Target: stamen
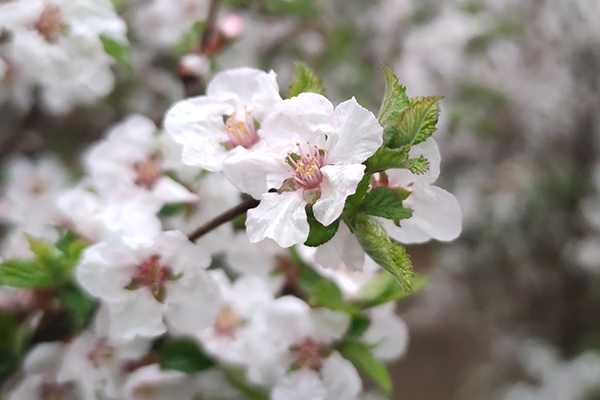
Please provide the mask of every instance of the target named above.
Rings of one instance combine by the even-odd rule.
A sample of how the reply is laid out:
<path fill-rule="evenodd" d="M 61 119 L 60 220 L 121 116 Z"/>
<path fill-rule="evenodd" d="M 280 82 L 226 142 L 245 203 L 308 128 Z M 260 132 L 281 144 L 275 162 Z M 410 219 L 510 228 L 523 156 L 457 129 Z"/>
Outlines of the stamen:
<path fill-rule="evenodd" d="M 260 140 L 260 138 L 257 133 L 255 122 L 251 115 L 250 111 L 246 111 L 244 120 L 237 120 L 235 111 L 231 116 L 224 116 L 224 126 L 230 140 L 224 145 L 229 150 L 239 146 L 249 149 Z"/>

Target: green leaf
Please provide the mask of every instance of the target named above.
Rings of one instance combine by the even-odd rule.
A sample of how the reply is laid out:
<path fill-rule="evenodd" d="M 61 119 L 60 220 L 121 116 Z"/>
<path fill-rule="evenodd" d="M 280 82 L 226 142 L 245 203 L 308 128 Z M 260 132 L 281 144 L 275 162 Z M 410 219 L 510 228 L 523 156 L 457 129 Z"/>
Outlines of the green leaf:
<path fill-rule="evenodd" d="M 365 315 L 361 313 L 356 314 L 352 315 L 351 323 L 344 337 L 351 338 L 357 338 L 361 336 L 369 327 L 371 323 L 370 318 Z M 385 275 L 390 276 L 389 273 Z"/>
<path fill-rule="evenodd" d="M 314 216 L 312 210 L 307 210 L 307 217 L 310 228 L 309 235 L 304 245 L 312 247 L 316 247 L 327 242 L 334 236 L 337 231 L 339 227 L 339 220 L 334 221 L 333 223 L 327 226 L 322 225 Z"/>
<path fill-rule="evenodd" d="M 215 362 L 210 358 L 204 354 L 197 344 L 196 341 L 190 338 L 167 338 L 160 348 L 158 353 L 159 357 L 159 361 L 162 368 L 167 369 L 175 370 L 187 373 L 201 372 L 214 366 Z"/>
<path fill-rule="evenodd" d="M 412 144 L 412 145 L 416 145 L 426 140 L 436 131 L 437 127 L 436 127 L 439 117 L 440 112 L 437 104 L 431 107 L 425 116 L 423 123 L 420 130 L 417 134 Z"/>
<path fill-rule="evenodd" d="M 391 139 L 388 145 L 389 147 L 396 148 L 408 144 L 412 145 L 421 131 L 423 127 L 430 129 L 429 122 L 425 119 L 429 114 L 429 112 L 436 102 L 443 98 L 442 96 L 433 96 L 431 97 L 425 97 L 416 101 L 416 102 L 402 112 L 402 115 L 397 126 L 398 130 L 398 135 Z"/>
<path fill-rule="evenodd" d="M 104 36 L 100 36 L 105 52 L 113 58 L 117 63 L 121 67 L 128 71 L 132 71 L 133 69 L 131 61 L 131 57 L 130 50 L 127 44 L 122 44 L 111 38 Z"/>
<path fill-rule="evenodd" d="M 163 206 L 159 212 L 160 215 L 163 216 L 168 217 L 176 215 L 186 210 L 187 208 L 187 203 L 168 203 Z"/>
<path fill-rule="evenodd" d="M 197 21 L 192 27 L 185 35 L 181 41 L 176 45 L 175 45 L 174 49 L 178 54 L 183 55 L 190 53 L 195 46 L 199 46 L 201 41 L 205 26 L 205 21 Z"/>
<path fill-rule="evenodd" d="M 53 286 L 55 281 L 53 276 L 36 260 L 9 259 L 0 264 L 0 285 L 22 288 L 36 288 Z"/>
<path fill-rule="evenodd" d="M 317 18 L 319 15 L 319 11 L 315 4 L 314 0 L 265 0 L 265 4 L 267 11 L 274 14 L 293 15 L 308 18 Z"/>
<path fill-rule="evenodd" d="M 310 92 L 325 95 L 325 93 L 322 80 L 305 64 L 301 62 L 296 62 L 296 71 L 294 79 L 289 88 L 287 98 L 292 98 L 304 92 Z"/>
<path fill-rule="evenodd" d="M 354 364 L 356 368 L 364 372 L 377 384 L 378 384 L 387 396 L 391 396 L 392 390 L 392 383 L 390 375 L 386 365 L 384 363 L 373 358 L 368 345 L 356 340 L 344 340 L 336 347 L 342 356 Z"/>
<path fill-rule="evenodd" d="M 264 388 L 251 384 L 246 377 L 246 372 L 243 367 L 233 366 L 228 366 L 223 369 L 224 373 L 227 380 L 232 386 L 243 394 L 249 399 L 254 400 L 269 400 L 269 391 Z"/>
<path fill-rule="evenodd" d="M 419 175 L 423 174 L 429 170 L 430 164 L 428 160 L 422 155 L 418 158 L 410 159 L 410 171 L 415 174 Z"/>
<path fill-rule="evenodd" d="M 359 213 L 353 220 L 349 221 L 348 225 L 351 230 L 356 236 L 363 249 L 374 261 L 393 275 L 400 283 L 407 294 L 411 293 L 412 289 L 412 280 L 414 276 L 410 259 L 401 245 L 390 240 L 388 234 L 378 221 L 371 217 L 365 214 Z"/>
<path fill-rule="evenodd" d="M 372 189 L 365 196 L 359 207 L 359 211 L 375 216 L 393 220 L 400 220 L 410 218 L 412 215 L 412 210 L 403 207 L 402 200 L 398 197 L 394 191 L 386 187 L 379 186 Z"/>
<path fill-rule="evenodd" d="M 0 310 L 0 382 L 8 375 L 14 371 L 18 365 L 20 356 L 25 346 L 25 333 L 12 314 L 6 311 Z"/>
<path fill-rule="evenodd" d="M 370 184 L 370 174 L 366 174 L 359 183 L 355 193 L 347 197 L 343 211 L 340 219 L 344 219 L 354 214 L 358 211 L 357 209 L 360 203 L 367 192 L 369 188 Z"/>
<path fill-rule="evenodd" d="M 379 273 L 372 278 L 361 290 L 357 295 L 357 299 L 354 303 L 359 309 L 368 309 L 382 304 L 399 300 L 407 297 L 407 294 L 401 284 L 391 274 L 385 273 Z M 427 282 L 426 278 L 419 276 L 415 276 L 412 280 L 413 293 L 419 290 L 425 286 Z"/>
<path fill-rule="evenodd" d="M 334 310 L 338 310 L 344 306 L 345 304 L 342 297 L 342 293 L 335 283 L 324 278 L 314 285 L 308 293 L 309 297 L 308 301 L 311 306 L 320 306 L 329 308 Z"/>
<path fill-rule="evenodd" d="M 409 150 L 410 152 L 410 146 L 406 145 L 396 148 L 380 147 L 365 163 L 367 173 L 374 173 L 383 171 L 388 169 L 409 168 L 410 164 L 408 160 Z"/>
<path fill-rule="evenodd" d="M 87 293 L 75 286 L 71 285 L 67 285 L 59 291 L 59 297 L 63 306 L 64 306 L 71 310 L 75 317 L 86 320 L 90 320 L 98 303 L 94 298 L 90 297 Z"/>
<path fill-rule="evenodd" d="M 406 94 L 406 88 L 399 83 L 398 79 L 390 69 L 382 65 L 383 70 L 386 82 L 386 88 L 383 100 L 380 109 L 378 119 L 379 122 L 384 129 L 384 145 L 387 145 L 396 132 L 396 128 L 404 110 L 410 106 L 410 101 Z"/>

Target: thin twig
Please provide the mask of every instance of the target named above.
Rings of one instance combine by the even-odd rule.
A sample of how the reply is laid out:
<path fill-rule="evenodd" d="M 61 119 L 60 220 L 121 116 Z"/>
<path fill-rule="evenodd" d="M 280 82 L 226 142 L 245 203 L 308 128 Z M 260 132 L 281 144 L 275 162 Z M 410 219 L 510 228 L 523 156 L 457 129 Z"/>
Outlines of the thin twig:
<path fill-rule="evenodd" d="M 219 215 L 199 228 L 188 236 L 188 239 L 193 242 L 207 233 L 217 228 L 221 225 L 232 220 L 248 211 L 250 209 L 257 207 L 260 201 L 253 198 L 248 198 L 236 206 Z"/>
<path fill-rule="evenodd" d="M 202 36 L 200 49 L 203 54 L 206 50 L 210 43 L 213 39 L 215 34 L 215 29 L 218 11 L 220 4 L 220 0 L 211 0 L 205 27 Z"/>

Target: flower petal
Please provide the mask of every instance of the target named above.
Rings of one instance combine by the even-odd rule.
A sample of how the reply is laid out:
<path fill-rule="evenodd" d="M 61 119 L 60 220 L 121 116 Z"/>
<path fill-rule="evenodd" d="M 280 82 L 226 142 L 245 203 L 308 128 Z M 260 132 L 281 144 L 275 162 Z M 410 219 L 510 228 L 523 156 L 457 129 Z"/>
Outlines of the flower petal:
<path fill-rule="evenodd" d="M 327 397 L 327 390 L 321 381 L 317 372 L 310 369 L 303 368 L 296 371 L 291 372 L 279 379 L 272 392 L 271 396 L 271 400 L 325 400 Z"/>
<path fill-rule="evenodd" d="M 329 225 L 337 219 L 342 213 L 345 203 L 347 197 L 356 192 L 357 185 L 363 177 L 365 166 L 361 164 L 354 164 L 350 165 L 328 165 L 320 168 L 325 178 L 321 185 L 322 194 L 313 207 L 313 211 L 316 219 L 325 226 Z"/>
<path fill-rule="evenodd" d="M 253 151 L 240 153 L 232 156 L 226 161 L 223 167 L 223 171 L 228 180 L 242 192 L 247 193 L 258 199 L 262 194 L 267 192 L 272 188 L 278 189 L 286 178 L 290 175 L 287 171 L 289 167 L 283 160 L 283 158 L 279 159 L 264 151 Z"/>
<path fill-rule="evenodd" d="M 245 111 L 242 106 L 246 106 L 247 110 L 251 112 L 254 119 L 261 122 L 273 106 L 282 100 L 280 96 L 275 72 L 271 71 L 267 73 L 261 70 L 250 68 L 238 68 L 223 71 L 217 74 L 209 84 L 207 88 L 207 95 L 234 107 L 237 113 L 242 113 Z"/>
<path fill-rule="evenodd" d="M 383 130 L 375 117 L 370 111 L 359 105 L 356 100 L 353 98 L 338 105 L 335 109 L 335 113 L 338 117 L 339 125 L 338 129 L 329 136 L 327 148 L 328 152 L 328 161 L 337 164 L 360 164 L 376 152 L 383 142 L 382 136 Z"/>
<path fill-rule="evenodd" d="M 318 247 L 315 254 L 315 261 L 322 266 L 328 268 L 337 268 L 342 262 L 348 270 L 355 271 L 361 271 L 365 262 L 365 253 L 355 235 L 351 232 L 345 223 L 340 223 L 338 230 L 332 239 Z"/>
<path fill-rule="evenodd" d="M 383 223 L 390 236 L 394 239 L 405 244 L 425 242 L 433 238 L 442 241 L 449 241 L 454 239 L 459 235 L 462 228 L 462 216 L 459 203 L 452 194 L 438 187 L 430 185 L 422 186 L 416 183 L 412 188 L 412 193 L 406 201 L 405 206 L 413 209 L 413 216 L 409 219 L 401 221 L 401 227 L 396 226 L 392 221 L 386 220 Z"/>
<path fill-rule="evenodd" d="M 338 352 L 334 351 L 324 362 L 321 371 L 323 383 L 327 389 L 327 400 L 340 400 L 355 399 L 362 388 L 362 381 L 356 369 L 352 363 L 341 356 Z"/>
<path fill-rule="evenodd" d="M 134 340 L 137 336 L 146 337 L 155 337 L 165 333 L 167 329 L 163 321 L 163 317 L 165 306 L 154 299 L 149 290 L 142 288 L 137 290 L 128 291 L 128 297 L 127 301 L 121 301 L 113 303 L 108 303 L 112 322 L 110 329 L 110 337 L 117 341 L 124 340 Z"/>
<path fill-rule="evenodd" d="M 251 242 L 255 243 L 269 237 L 274 240 L 282 247 L 289 247 L 295 244 L 304 242 L 308 237 L 309 229 L 305 207 L 307 203 L 306 202 L 299 191 L 293 192 L 285 192 L 281 194 L 275 193 L 266 193 L 262 195 L 260 205 L 253 209 L 249 210 L 246 223 L 248 235 Z"/>
<path fill-rule="evenodd" d="M 440 173 L 440 166 L 441 158 L 438 146 L 434 139 L 430 137 L 427 140 L 412 147 L 409 154 L 409 158 L 417 158 L 422 155 L 430 162 L 429 170 L 421 175 L 414 174 L 407 169 L 391 169 L 386 171 L 391 184 L 395 186 L 403 186 L 417 182 L 423 185 L 430 184 L 436 181 Z"/>

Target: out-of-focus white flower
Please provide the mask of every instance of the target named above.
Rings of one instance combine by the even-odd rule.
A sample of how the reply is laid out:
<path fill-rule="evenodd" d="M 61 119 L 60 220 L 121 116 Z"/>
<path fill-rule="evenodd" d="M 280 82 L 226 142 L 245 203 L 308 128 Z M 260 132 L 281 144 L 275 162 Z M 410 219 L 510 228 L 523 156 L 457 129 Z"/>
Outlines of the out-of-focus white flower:
<path fill-rule="evenodd" d="M 46 400 L 50 398 L 69 399 L 83 399 L 81 389 L 77 382 L 61 382 L 57 381 L 56 376 L 63 362 L 63 357 L 66 346 L 62 343 L 58 342 L 40 343 L 30 350 L 23 363 L 23 368 L 24 376 L 14 389 L 10 392 L 6 398 L 8 400 Z"/>
<path fill-rule="evenodd" d="M 138 369 L 129 375 L 123 389 L 123 398 L 126 400 L 163 400 L 167 399 L 190 400 L 194 397 L 195 391 L 195 384 L 193 377 L 178 371 L 166 370 L 162 370 L 158 364 L 153 364 Z"/>
<path fill-rule="evenodd" d="M 308 237 L 309 229 L 305 207 L 310 204 L 316 219 L 324 225 L 329 225 L 341 215 L 347 197 L 355 192 L 358 182 L 362 179 L 365 167 L 362 163 L 382 145 L 382 129 L 373 114 L 361 106 L 353 98 L 335 107 L 324 97 L 314 93 L 303 93 L 298 96 L 281 102 L 273 108 L 261 126 L 261 132 L 266 145 L 253 151 L 235 155 L 228 159 L 224 166 L 224 171 L 229 180 L 241 190 L 261 200 L 259 206 L 248 211 L 247 230 L 251 242 L 257 242 L 265 238 L 273 238 L 282 248 L 303 242 Z M 277 189 L 279 192 L 267 193 L 269 189 Z"/>
<path fill-rule="evenodd" d="M 223 304 L 214 324 L 210 327 L 197 332 L 195 336 L 199 339 L 207 351 L 224 362 L 242 364 L 245 356 L 244 348 L 261 339 L 248 333 L 247 325 L 251 322 L 253 315 L 275 299 L 266 282 L 257 276 L 250 275 L 242 276 L 232 283 L 222 270 L 215 270 L 209 272 L 219 284 L 223 298 Z"/>
<path fill-rule="evenodd" d="M 161 232 L 161 223 L 156 215 L 160 209 L 160 205 L 153 199 L 147 196 L 140 195 L 118 199 L 104 199 L 80 186 L 66 191 L 58 198 L 57 203 L 65 218 L 79 235 L 93 243 L 108 240 L 115 236 L 143 236 L 151 238 Z"/>
<path fill-rule="evenodd" d="M 190 30 L 194 24 L 199 21 L 203 21 L 206 17 L 208 9 L 208 0 L 180 0 L 176 1 L 168 0 L 152 0 L 150 1 L 142 1 L 139 5 L 132 7 L 131 12 L 133 15 L 131 24 L 138 38 L 144 43 L 150 46 L 160 48 L 167 48 L 177 45 Z"/>
<path fill-rule="evenodd" d="M 47 155 L 34 162 L 22 157 L 15 158 L 8 163 L 7 169 L 8 174 L 4 193 L 0 203 L 0 218 L 11 225 L 18 231 L 23 231 L 33 235 L 43 237 L 52 236 L 52 226 L 61 223 L 61 214 L 57 207 L 56 202 L 62 190 L 67 186 L 69 177 L 67 169 L 55 158 Z"/>
<path fill-rule="evenodd" d="M 186 236 L 176 231 L 162 232 L 152 240 L 140 237 L 103 242 L 87 248 L 76 270 L 77 280 L 90 294 L 103 300 L 107 305 L 111 319 L 109 338 L 117 340 L 131 340 L 138 336 L 145 337 L 155 337 L 167 331 L 163 317 L 175 332 L 192 333 L 213 324 L 221 306 L 221 299 L 217 283 L 204 270 L 210 263 L 210 258 L 206 253 L 188 241 Z"/>
<path fill-rule="evenodd" d="M 400 221 L 399 227 L 393 221 L 380 219 L 391 237 L 399 242 L 408 244 L 425 242 L 432 239 L 447 241 L 453 240 L 459 235 L 462 228 L 462 219 L 460 205 L 454 196 L 448 192 L 431 184 L 438 178 L 440 170 L 440 156 L 438 146 L 432 137 L 410 149 L 409 157 L 414 158 L 424 155 L 430 163 L 429 171 L 421 175 L 416 175 L 405 169 L 386 170 L 390 187 L 403 187 L 411 192 L 409 197 L 404 202 L 404 206 L 413 210 L 412 218 Z"/>
<path fill-rule="evenodd" d="M 177 144 L 170 143 L 170 137 L 158 133 L 155 125 L 150 119 L 141 115 L 132 115 L 112 128 L 105 139 L 95 144 L 90 148 L 85 157 L 85 165 L 93 184 L 103 196 L 120 199 L 124 198 L 139 197 L 139 194 L 145 194 L 155 199 L 161 206 L 168 202 L 189 202 L 197 200 L 197 196 L 172 178 L 167 175 L 168 169 L 164 158 L 166 154 L 163 149 Z"/>
<path fill-rule="evenodd" d="M 68 112 L 77 104 L 91 104 L 100 97 L 109 93 L 113 86 L 114 78 L 110 67 L 114 60 L 106 54 L 99 36 L 105 36 L 122 43 L 126 42 L 126 27 L 123 21 L 118 17 L 110 0 L 17 0 L 0 4 L 0 29 L 5 29 L 10 35 L 3 47 L 3 56 L 12 67 L 10 77 L 15 82 L 10 82 L 17 101 L 26 107 L 32 99 L 31 92 L 34 86 L 41 86 L 41 103 L 48 111 L 59 114 Z"/>
<path fill-rule="evenodd" d="M 177 103 L 166 113 L 164 125 L 166 130 L 178 142 L 184 145 L 183 158 L 184 163 L 201 167 L 213 171 L 221 170 L 226 159 L 234 154 L 243 153 L 256 146 L 260 139 L 258 130 L 266 115 L 276 103 L 281 102 L 275 72 L 268 73 L 250 68 L 242 68 L 224 71 L 216 75 L 207 87 L 207 95 L 187 99 Z"/>
<path fill-rule="evenodd" d="M 408 327 L 404 321 L 395 313 L 395 302 L 389 302 L 373 308 L 369 309 L 368 313 L 371 323 L 368 329 L 363 333 L 363 339 L 368 343 L 373 345 L 372 352 L 374 357 L 380 360 L 389 362 L 397 359 L 403 356 L 407 349 L 409 336 Z"/>

